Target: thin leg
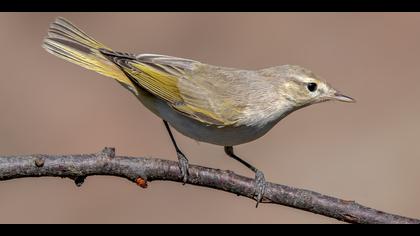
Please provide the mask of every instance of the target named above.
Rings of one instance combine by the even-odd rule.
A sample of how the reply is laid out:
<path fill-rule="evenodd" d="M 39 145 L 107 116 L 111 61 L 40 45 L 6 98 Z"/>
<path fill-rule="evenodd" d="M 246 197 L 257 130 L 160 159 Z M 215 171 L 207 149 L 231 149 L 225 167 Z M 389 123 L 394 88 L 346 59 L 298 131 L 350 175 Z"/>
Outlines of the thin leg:
<path fill-rule="evenodd" d="M 257 208 L 260 201 L 261 201 L 266 187 L 266 183 L 265 179 L 264 174 L 255 167 L 243 160 L 235 154 L 232 146 L 225 146 L 224 149 L 225 153 L 229 156 L 238 161 L 250 169 L 255 173 L 255 180 L 256 188 L 255 193 L 257 197 L 257 201 L 256 206 Z"/>
<path fill-rule="evenodd" d="M 172 133 L 168 123 L 164 120 L 163 121 L 165 126 L 168 132 L 172 142 L 175 148 L 177 155 L 182 176 L 183 176 L 183 180 L 184 184 L 187 182 L 188 172 L 188 160 L 185 156 L 181 151 L 178 146 Z"/>

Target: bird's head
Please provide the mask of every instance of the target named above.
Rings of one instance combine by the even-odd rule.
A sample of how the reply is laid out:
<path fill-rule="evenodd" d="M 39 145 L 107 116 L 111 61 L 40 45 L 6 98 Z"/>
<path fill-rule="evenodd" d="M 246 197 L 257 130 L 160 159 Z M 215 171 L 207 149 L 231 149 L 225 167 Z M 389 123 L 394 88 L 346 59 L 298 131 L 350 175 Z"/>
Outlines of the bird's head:
<path fill-rule="evenodd" d="M 302 67 L 293 65 L 282 65 L 284 66 L 273 67 L 265 70 L 272 79 L 273 83 L 281 97 L 289 101 L 296 107 L 302 107 L 321 102 L 328 101 L 355 102 L 355 99 L 345 95 L 332 87 L 326 82 L 321 80 L 311 71 Z"/>

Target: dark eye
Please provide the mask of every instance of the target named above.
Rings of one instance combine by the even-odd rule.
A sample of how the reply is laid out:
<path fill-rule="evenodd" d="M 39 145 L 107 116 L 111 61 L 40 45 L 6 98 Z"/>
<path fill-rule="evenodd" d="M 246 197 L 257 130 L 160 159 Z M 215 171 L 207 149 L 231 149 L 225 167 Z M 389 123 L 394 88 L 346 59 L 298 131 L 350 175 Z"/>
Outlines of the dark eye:
<path fill-rule="evenodd" d="M 315 83 L 308 83 L 307 85 L 307 89 L 311 92 L 312 92 L 316 91 L 317 87 L 317 84 Z"/>

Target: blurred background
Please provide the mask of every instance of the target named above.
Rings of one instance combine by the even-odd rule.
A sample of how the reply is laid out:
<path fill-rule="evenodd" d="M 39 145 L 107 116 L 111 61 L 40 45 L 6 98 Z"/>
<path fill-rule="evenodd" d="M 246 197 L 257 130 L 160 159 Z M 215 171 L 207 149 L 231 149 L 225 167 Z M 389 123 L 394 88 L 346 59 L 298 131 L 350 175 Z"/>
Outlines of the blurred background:
<path fill-rule="evenodd" d="M 248 69 L 255 69 L 284 64 L 297 64 L 310 69 L 341 91 L 357 99 L 355 104 L 333 102 L 314 105 L 291 114 L 259 140 L 237 147 L 237 153 L 263 171 L 268 181 L 312 190 L 359 203 L 391 213 L 420 218 L 420 151 L 418 147 L 420 128 L 420 65 L 420 14 L 411 13 L 148 13 L 0 13 L 0 72 L 0 155 L 29 154 L 39 153 L 58 154 L 94 153 L 106 146 L 116 147 L 117 154 L 135 156 L 155 157 L 176 160 L 174 149 L 161 121 L 138 102 L 132 94 L 112 80 L 50 55 L 40 47 L 49 24 L 57 16 L 64 16 L 99 41 L 116 50 L 140 53 L 156 53 L 188 58 L 211 64 Z M 90 176 L 80 189 L 70 179 L 50 178 L 28 178 L 0 182 L 0 223 L 340 223 L 332 219 L 279 205 L 261 204 L 257 210 L 253 201 L 224 192 L 172 182 L 151 182 L 146 190 L 124 179 L 112 177 Z M 178 143 L 192 164 L 231 170 L 253 178 L 253 173 L 225 155 L 221 147 L 194 141 L 175 132 Z"/>

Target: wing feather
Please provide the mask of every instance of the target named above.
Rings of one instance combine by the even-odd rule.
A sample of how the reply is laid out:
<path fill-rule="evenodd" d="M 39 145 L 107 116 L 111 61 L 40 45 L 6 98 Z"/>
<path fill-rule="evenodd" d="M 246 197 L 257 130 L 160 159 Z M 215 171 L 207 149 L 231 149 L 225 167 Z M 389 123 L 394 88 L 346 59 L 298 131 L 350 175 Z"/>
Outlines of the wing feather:
<path fill-rule="evenodd" d="M 142 54 L 137 56 L 104 50 L 102 52 L 118 65 L 141 87 L 158 97 L 166 101 L 174 109 L 189 117 L 209 125 L 225 126 L 233 123 L 219 114 L 208 98 L 212 95 L 208 88 L 202 86 L 194 80 L 194 68 L 202 64 L 196 61 L 180 58 L 155 54 Z"/>

